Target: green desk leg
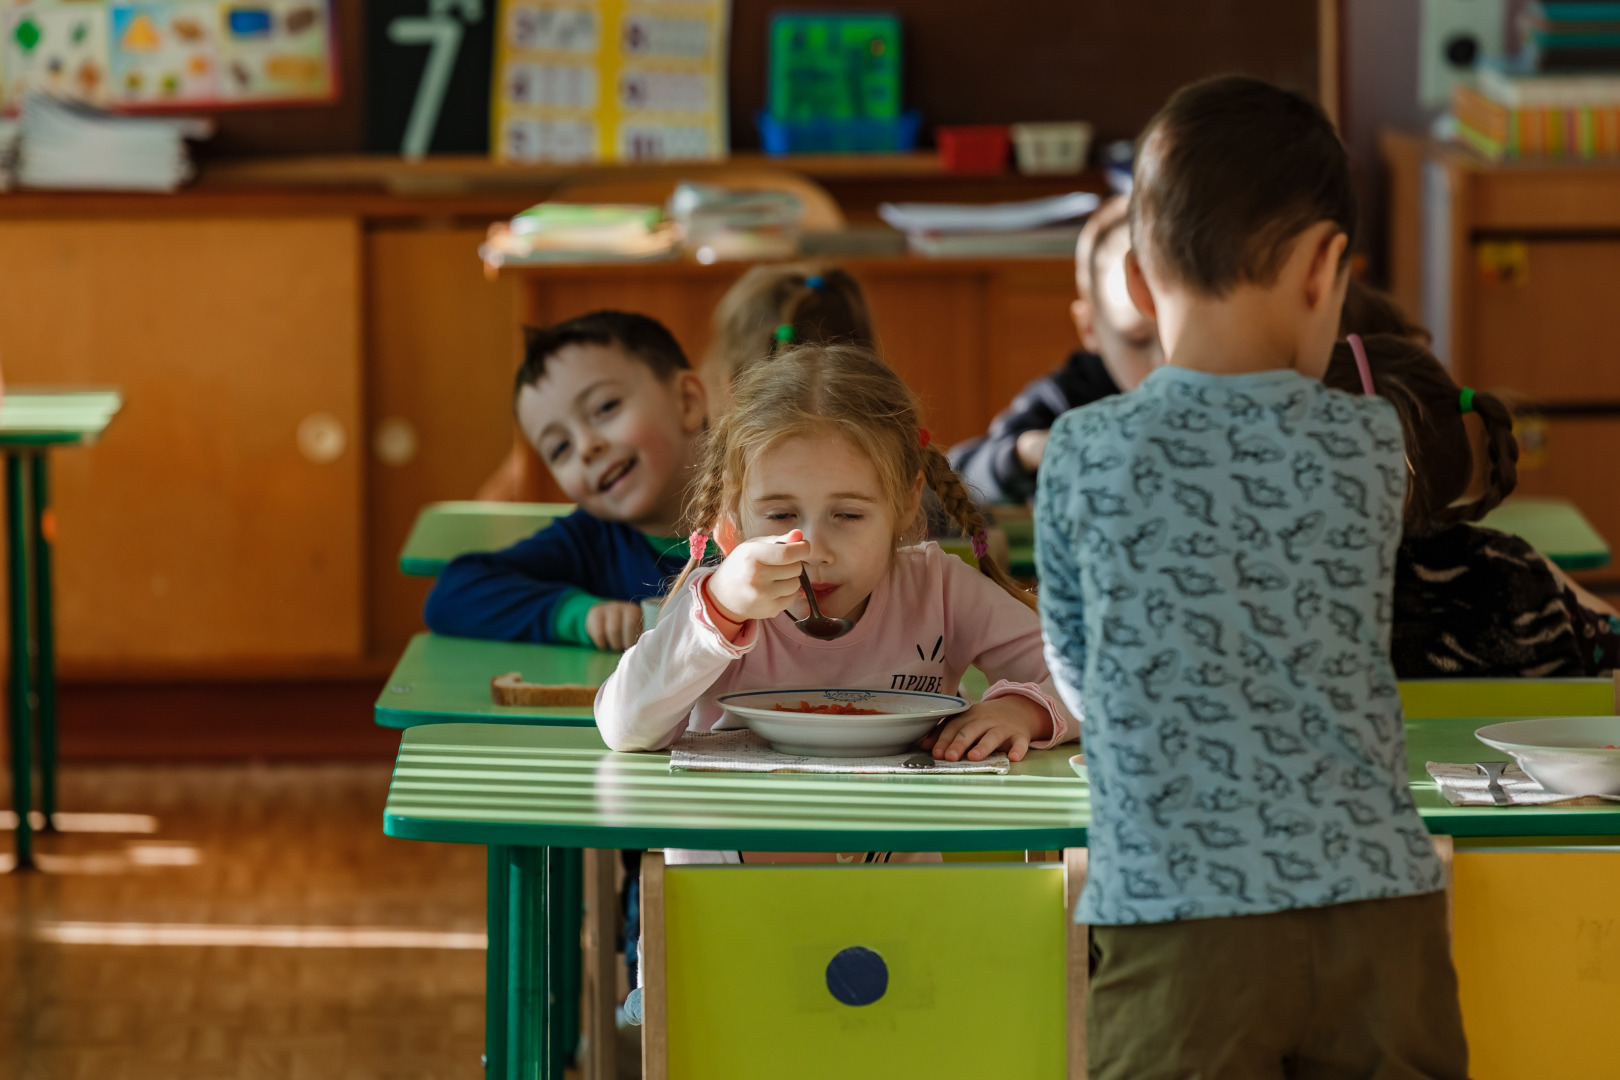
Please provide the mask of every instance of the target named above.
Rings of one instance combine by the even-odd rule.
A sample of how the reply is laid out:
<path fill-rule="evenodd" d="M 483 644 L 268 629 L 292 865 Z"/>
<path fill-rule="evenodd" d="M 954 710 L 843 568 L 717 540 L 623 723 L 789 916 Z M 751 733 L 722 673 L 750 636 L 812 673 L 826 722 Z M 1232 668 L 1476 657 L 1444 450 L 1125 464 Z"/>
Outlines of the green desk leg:
<path fill-rule="evenodd" d="M 560 1056 L 565 1065 L 577 1065 L 583 971 L 582 941 L 584 894 L 583 849 L 568 848 L 561 851 L 562 891 L 561 916 L 557 921 L 555 947 L 560 958 L 560 976 L 556 1012 L 560 1029 L 558 1043 Z"/>
<path fill-rule="evenodd" d="M 30 820 L 32 775 L 32 723 L 29 597 L 30 578 L 28 565 L 29 517 L 26 511 L 25 481 L 22 456 L 12 453 L 6 455 L 6 491 L 7 513 L 10 656 L 9 661 L 9 709 L 13 795 L 13 808 L 16 814 L 15 865 L 16 870 L 28 870 L 34 867 Z"/>
<path fill-rule="evenodd" d="M 42 452 L 32 458 L 31 510 L 34 545 L 34 580 L 37 676 L 37 717 L 39 738 L 40 795 L 44 832 L 53 832 L 57 800 L 56 790 L 58 746 L 52 574 L 52 543 L 45 524 L 50 512 L 46 454 Z"/>
<path fill-rule="evenodd" d="M 557 952 L 551 944 L 562 891 L 559 848 L 509 848 L 506 960 L 506 1056 L 504 1080 L 563 1080 L 553 1003 Z"/>
<path fill-rule="evenodd" d="M 486 962 L 486 1036 L 485 1073 L 487 1080 L 562 1080 L 565 1060 L 577 1047 L 580 928 L 583 884 L 582 852 L 574 849 L 490 846 L 488 857 L 488 948 Z"/>
<path fill-rule="evenodd" d="M 507 1033 L 508 1011 L 507 999 L 509 946 L 508 926 L 511 860 L 513 848 L 491 844 L 487 850 L 487 917 L 485 1040 L 484 1068 L 487 1080 L 507 1080 Z"/>

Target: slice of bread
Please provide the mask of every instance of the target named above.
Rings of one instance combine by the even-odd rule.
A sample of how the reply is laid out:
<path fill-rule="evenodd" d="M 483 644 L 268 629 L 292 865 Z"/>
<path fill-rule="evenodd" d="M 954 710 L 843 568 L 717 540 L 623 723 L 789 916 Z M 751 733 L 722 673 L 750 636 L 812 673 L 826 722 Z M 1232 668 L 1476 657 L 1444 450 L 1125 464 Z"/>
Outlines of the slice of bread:
<path fill-rule="evenodd" d="M 524 682 L 520 672 L 510 672 L 491 679 L 491 694 L 494 704 L 504 706 L 553 707 L 563 706 L 588 707 L 593 706 L 597 691 L 597 687 L 574 684 L 543 685 Z"/>

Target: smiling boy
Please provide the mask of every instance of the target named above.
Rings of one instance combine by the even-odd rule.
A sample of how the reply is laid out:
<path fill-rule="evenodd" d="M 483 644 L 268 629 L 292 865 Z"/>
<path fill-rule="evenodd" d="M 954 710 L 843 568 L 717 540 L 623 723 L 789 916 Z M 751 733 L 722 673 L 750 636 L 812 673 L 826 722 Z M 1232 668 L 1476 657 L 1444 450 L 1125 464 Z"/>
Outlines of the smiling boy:
<path fill-rule="evenodd" d="M 513 404 L 520 427 L 566 495 L 577 504 L 577 511 L 504 551 L 463 555 L 448 565 L 427 600 L 424 619 L 435 633 L 504 640 L 581 644 L 620 651 L 634 643 L 642 629 L 640 600 L 657 597 L 687 561 L 687 541 L 670 536 L 676 531 L 706 409 L 704 389 L 672 334 L 656 320 L 637 314 L 601 310 L 531 334 L 516 382 Z"/>

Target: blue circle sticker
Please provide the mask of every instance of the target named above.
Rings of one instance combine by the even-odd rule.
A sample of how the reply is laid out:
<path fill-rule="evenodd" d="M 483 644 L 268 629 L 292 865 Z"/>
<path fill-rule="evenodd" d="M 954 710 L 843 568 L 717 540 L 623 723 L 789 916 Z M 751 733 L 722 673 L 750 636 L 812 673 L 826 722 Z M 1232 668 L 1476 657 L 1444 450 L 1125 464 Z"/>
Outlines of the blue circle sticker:
<path fill-rule="evenodd" d="M 877 952 L 858 946 L 852 946 L 842 950 L 833 957 L 826 967 L 826 982 L 830 993 L 840 1002 L 852 1006 L 870 1005 L 882 998 L 887 990 L 889 975 L 886 963 Z"/>

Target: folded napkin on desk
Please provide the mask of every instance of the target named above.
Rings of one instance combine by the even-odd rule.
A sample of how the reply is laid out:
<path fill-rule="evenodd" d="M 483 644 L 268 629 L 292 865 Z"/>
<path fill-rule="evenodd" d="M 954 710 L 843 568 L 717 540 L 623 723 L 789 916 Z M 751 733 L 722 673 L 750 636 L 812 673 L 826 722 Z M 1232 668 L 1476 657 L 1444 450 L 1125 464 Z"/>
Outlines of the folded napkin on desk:
<path fill-rule="evenodd" d="M 778 752 L 762 737 L 748 728 L 706 732 L 688 732 L 672 747 L 670 770 L 879 774 L 1005 774 L 1009 768 L 1009 758 L 1002 752 L 981 761 L 938 762 L 925 750 L 887 756 L 852 758 L 809 757 Z"/>
<path fill-rule="evenodd" d="M 1453 806 L 1492 806 L 1497 804 L 1490 791 L 1489 778 L 1473 763 L 1448 763 L 1426 762 L 1426 771 L 1435 781 L 1443 797 Z M 1499 785 L 1510 806 L 1596 806 L 1607 805 L 1620 800 L 1597 796 L 1570 796 L 1548 791 L 1522 771 L 1516 763 L 1507 764 L 1500 778 Z"/>

